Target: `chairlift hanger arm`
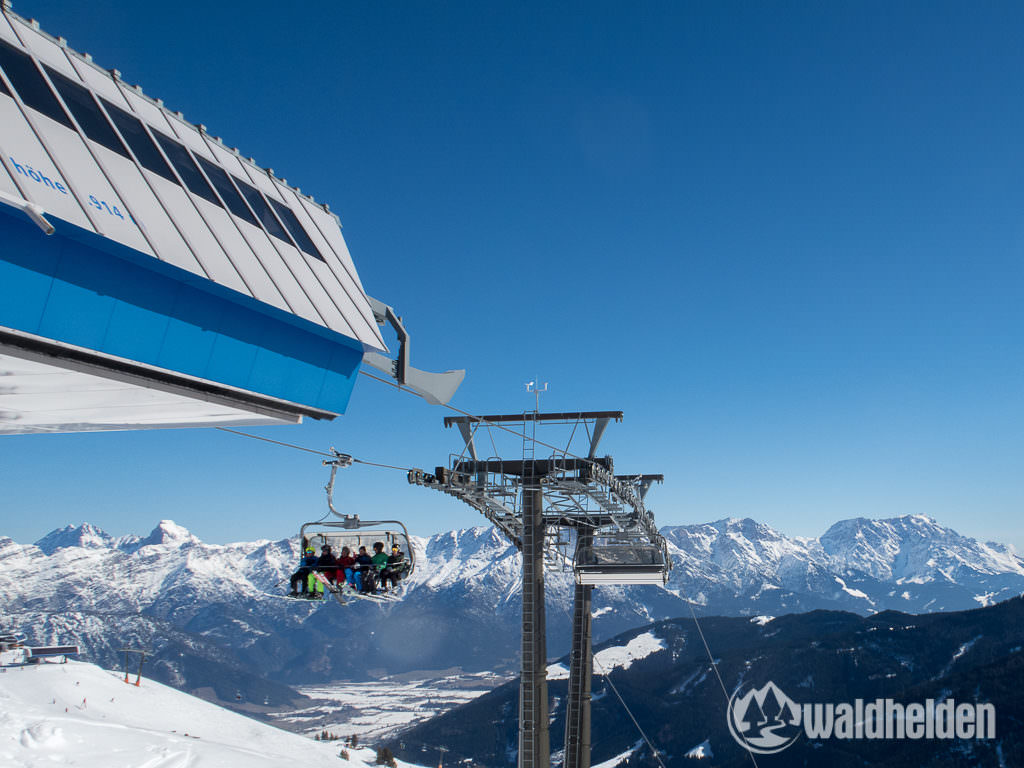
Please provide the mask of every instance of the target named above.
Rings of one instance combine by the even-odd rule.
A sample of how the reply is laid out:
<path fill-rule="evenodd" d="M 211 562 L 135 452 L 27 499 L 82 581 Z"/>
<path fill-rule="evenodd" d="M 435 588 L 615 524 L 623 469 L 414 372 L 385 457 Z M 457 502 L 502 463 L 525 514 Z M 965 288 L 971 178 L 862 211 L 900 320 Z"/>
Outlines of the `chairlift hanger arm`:
<path fill-rule="evenodd" d="M 453 396 L 465 377 L 465 369 L 446 371 L 442 373 L 432 373 L 415 368 L 410 363 L 410 337 L 401 319 L 391 306 L 371 297 L 367 296 L 375 321 L 382 326 L 388 323 L 395 330 L 399 341 L 399 350 L 397 359 L 393 360 L 377 352 L 365 351 L 363 358 L 364 363 L 380 371 L 432 404 L 439 405 L 446 405 Z"/>
<path fill-rule="evenodd" d="M 331 452 L 335 458 L 331 459 L 325 459 L 322 463 L 331 467 L 329 482 L 325 487 L 329 509 L 331 513 L 337 517 L 344 519 L 347 517 L 338 513 L 333 504 L 333 490 L 338 469 L 348 467 L 353 463 L 353 459 L 350 455 L 341 453 L 332 447 Z"/>

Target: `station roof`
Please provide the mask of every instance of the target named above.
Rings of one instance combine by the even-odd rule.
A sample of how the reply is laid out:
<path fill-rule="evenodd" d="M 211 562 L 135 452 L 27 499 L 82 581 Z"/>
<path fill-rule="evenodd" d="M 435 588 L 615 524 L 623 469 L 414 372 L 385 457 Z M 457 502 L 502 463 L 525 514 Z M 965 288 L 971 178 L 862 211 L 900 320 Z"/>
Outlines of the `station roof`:
<path fill-rule="evenodd" d="M 297 422 L 304 416 L 331 418 L 344 410 L 364 352 L 388 351 L 335 215 L 329 209 L 156 99 L 40 28 L 38 22 L 19 17 L 4 0 L 0 20 L 0 215 L 5 245 L 0 262 L 0 433 Z"/>

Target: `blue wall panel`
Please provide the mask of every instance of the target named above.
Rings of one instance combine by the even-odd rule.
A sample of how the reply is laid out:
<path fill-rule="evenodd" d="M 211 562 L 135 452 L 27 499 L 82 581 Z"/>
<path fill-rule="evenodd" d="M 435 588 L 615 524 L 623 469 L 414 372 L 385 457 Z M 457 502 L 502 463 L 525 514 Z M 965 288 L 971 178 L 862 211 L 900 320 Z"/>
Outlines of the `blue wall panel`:
<path fill-rule="evenodd" d="M 100 295 L 89 289 L 55 276 L 38 331 L 39 335 L 95 350 L 103 351 L 103 342 L 116 301 L 112 297 Z"/>
<path fill-rule="evenodd" d="M 249 390 L 249 382 L 252 376 L 252 369 L 256 359 L 257 346 L 247 343 L 223 334 L 217 334 L 210 359 L 202 374 L 202 378 L 229 383 Z"/>
<path fill-rule="evenodd" d="M 59 259 L 59 249 L 46 249 L 35 256 L 29 257 L 34 242 L 38 240 L 39 228 L 2 226 L 4 217 L 0 217 L 0 289 L 2 293 L 3 305 L 0 309 L 5 317 L 11 318 L 9 325 L 31 333 L 37 333 L 53 281 L 52 277 Z M 24 269 L 27 264 L 32 264 L 33 270 Z M 6 205 L 0 205 L 0 209 L 8 209 Z"/>
<path fill-rule="evenodd" d="M 318 399 L 325 400 L 342 400 L 346 409 L 362 359 L 361 353 L 349 348 L 339 346 L 334 350 L 332 363 L 327 367 L 322 388 Z"/>
<path fill-rule="evenodd" d="M 165 335 L 155 364 L 164 368 L 169 368 L 173 365 L 179 365 L 190 370 L 207 370 L 208 365 L 217 335 L 193 324 L 172 317 L 168 323 Z"/>
<path fill-rule="evenodd" d="M 0 309 L 0 313 L 5 320 L 0 320 L 0 324 L 8 325 L 30 333 L 37 333 L 53 280 L 48 274 L 29 272 L 0 258 L 0 300 L 4 304 Z"/>
<path fill-rule="evenodd" d="M 357 341 L 264 304 L 56 219 L 57 233 L 47 238 L 18 211 L 0 206 L 0 325 L 308 406 L 340 413 L 346 408 L 362 356 L 362 345 Z"/>
<path fill-rule="evenodd" d="M 259 349 L 257 355 L 257 362 L 253 367 L 249 382 L 252 389 L 259 391 L 266 389 L 282 389 L 287 388 L 295 393 L 295 398 L 300 402 L 314 402 L 318 399 L 325 373 L 323 369 L 306 363 L 289 362 L 289 359 L 279 353 L 264 349 Z"/>
<path fill-rule="evenodd" d="M 104 351 L 130 360 L 153 359 L 153 350 L 161 351 L 170 321 L 167 315 L 118 300 L 115 306 L 104 341 Z M 159 355 L 154 359 L 160 359 Z"/>

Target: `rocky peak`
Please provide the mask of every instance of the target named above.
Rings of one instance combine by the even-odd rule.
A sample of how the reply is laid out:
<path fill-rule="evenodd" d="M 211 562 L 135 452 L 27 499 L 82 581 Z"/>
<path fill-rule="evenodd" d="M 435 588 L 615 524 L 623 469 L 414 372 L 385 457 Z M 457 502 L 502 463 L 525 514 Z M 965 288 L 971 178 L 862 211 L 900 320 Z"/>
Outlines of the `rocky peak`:
<path fill-rule="evenodd" d="M 171 520 L 161 520 L 148 536 L 134 544 L 136 548 L 152 545 L 173 545 L 180 546 L 191 543 L 199 543 L 199 539 L 192 535 L 187 529 Z"/>
<path fill-rule="evenodd" d="M 114 539 L 104 531 L 88 523 L 83 523 L 79 525 L 68 525 L 62 528 L 52 531 L 34 544 L 48 556 L 60 549 L 72 547 L 93 548 L 105 548 L 111 546 Z"/>

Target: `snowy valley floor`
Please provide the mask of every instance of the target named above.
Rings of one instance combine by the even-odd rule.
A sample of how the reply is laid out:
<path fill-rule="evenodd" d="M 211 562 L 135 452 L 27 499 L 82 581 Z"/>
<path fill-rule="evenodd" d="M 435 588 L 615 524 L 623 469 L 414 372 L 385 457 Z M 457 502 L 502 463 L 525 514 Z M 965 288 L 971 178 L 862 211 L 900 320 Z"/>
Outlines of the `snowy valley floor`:
<path fill-rule="evenodd" d="M 369 749 L 351 750 L 347 761 L 339 757 L 341 742 L 323 743 L 249 719 L 145 678 L 139 688 L 124 683 L 118 674 L 86 663 L 71 662 L 6 668 L 0 675 L 0 765 L 4 768 L 38 768 L 64 765 L 84 768 L 256 768 L 289 765 L 337 765 L 341 768 L 364 768 L 374 762 L 375 752 Z"/>
<path fill-rule="evenodd" d="M 297 688 L 301 693 L 315 700 L 314 706 L 267 715 L 268 719 L 281 727 L 311 735 L 323 730 L 345 737 L 356 734 L 361 743 L 373 745 L 386 744 L 397 730 L 416 725 L 494 689 L 511 679 L 491 672 L 475 673 L 447 672 L 404 675 L 372 682 L 335 683 Z M 633 638 L 624 646 L 605 648 L 594 655 L 594 674 L 599 675 L 615 669 L 628 669 L 633 662 L 664 649 L 666 645 L 650 631 Z M 548 679 L 567 679 L 569 670 L 562 662 L 548 665 Z M 427 752 L 438 745 L 410 745 L 411 749 L 425 747 Z"/>
<path fill-rule="evenodd" d="M 365 744 L 383 744 L 396 730 L 420 723 L 492 690 L 509 679 L 490 672 L 476 673 L 450 672 L 418 675 L 410 674 L 373 682 L 351 683 L 336 683 L 298 688 L 299 692 L 317 701 L 314 706 L 270 715 L 269 719 L 281 727 L 310 734 L 324 730 L 345 737 L 355 734 Z"/>

